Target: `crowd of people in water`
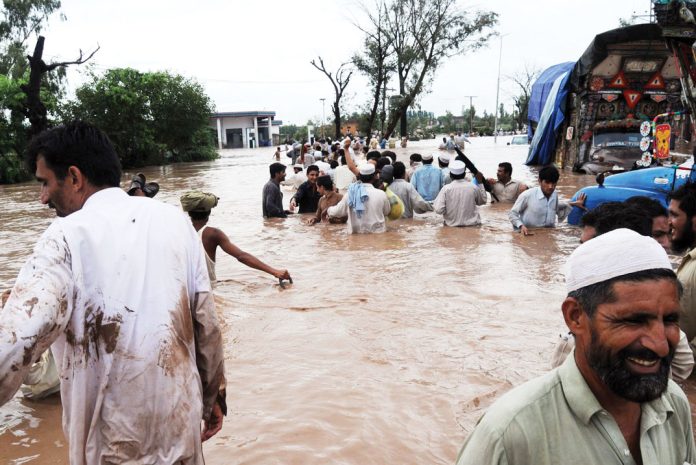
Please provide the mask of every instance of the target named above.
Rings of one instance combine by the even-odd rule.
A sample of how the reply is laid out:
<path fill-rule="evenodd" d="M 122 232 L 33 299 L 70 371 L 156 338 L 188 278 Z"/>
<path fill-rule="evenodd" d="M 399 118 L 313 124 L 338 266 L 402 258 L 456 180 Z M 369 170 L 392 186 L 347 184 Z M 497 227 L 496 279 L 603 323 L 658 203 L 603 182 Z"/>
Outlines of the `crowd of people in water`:
<path fill-rule="evenodd" d="M 55 209 L 58 217 L 43 234 L 19 274 L 12 291 L 4 294 L 0 316 L 0 405 L 6 403 L 24 383 L 37 398 L 51 376 L 61 396 L 71 464 L 114 463 L 203 464 L 202 443 L 220 431 L 227 411 L 223 340 L 213 297 L 217 248 L 282 281 L 291 279 L 288 270 L 274 268 L 236 247 L 222 231 L 206 224 L 219 199 L 212 193 L 189 191 L 180 196 L 181 209 L 155 200 L 159 186 L 136 174 L 127 190 L 120 189 L 121 169 L 114 147 L 101 130 L 78 121 L 43 132 L 28 146 L 27 163 L 41 185 L 39 201 Z M 688 183 L 670 194 L 668 210 L 660 202 L 642 197 L 604 204 L 583 215 L 581 243 L 566 261 L 565 280 L 567 295 L 559 307 L 569 331 L 559 341 L 551 371 L 509 391 L 493 403 L 467 438 L 456 460 L 457 465 L 506 464 L 696 464 L 696 453 L 689 401 L 676 383 L 692 375 L 696 337 L 696 184 Z M 477 207 L 489 201 L 510 203 L 510 224 L 523 235 L 564 220 L 572 207 L 585 208 L 583 195 L 571 203 L 560 200 L 555 189 L 560 173 L 553 165 L 540 168 L 537 188 L 512 179 L 512 165 L 501 161 L 495 178 L 484 178 L 455 139 L 438 153 L 412 154 L 406 167 L 389 149 L 357 146 L 349 138 L 338 144 L 305 144 L 291 154 L 293 174 L 287 177 L 277 149 L 262 194 L 262 213 L 267 218 L 284 218 L 294 213 L 307 213 L 305 223 L 343 222 L 351 233 L 384 233 L 386 222 L 432 211 L 442 215 L 446 227 L 473 226 L 482 222 Z M 666 252 L 685 253 L 675 274 Z M 285 209 L 281 185 L 293 186 L 294 192 Z"/>
<path fill-rule="evenodd" d="M 509 215 L 512 226 L 526 236 L 531 228 L 552 227 L 567 217 L 573 206 L 584 207 L 584 197 L 572 202 L 560 201 L 555 189 L 561 173 L 553 166 L 543 167 L 539 172 L 539 186 L 531 188 L 512 177 L 513 168 L 509 162 L 500 162 L 495 178 L 484 178 L 464 153 L 466 137 L 451 135 L 449 141 L 445 137 L 438 153 L 411 153 L 408 167 L 390 149 L 381 151 L 347 138 L 340 143 L 321 140 L 314 144 L 306 143 L 288 150 L 293 173 L 288 176 L 286 165 L 277 160 L 269 166 L 270 177 L 262 191 L 262 214 L 268 218 L 284 218 L 293 213 L 313 213 L 307 224 L 314 224 L 322 222 L 346 223 L 350 233 L 376 233 L 386 231 L 386 222 L 432 211 L 443 216 L 444 224 L 452 227 L 475 226 L 481 224 L 478 206 L 488 203 L 488 192 L 492 202 L 512 203 Z M 294 191 L 286 209 L 283 203 L 282 186 L 290 186 Z M 281 151 L 279 146 L 274 155 L 279 155 Z"/>

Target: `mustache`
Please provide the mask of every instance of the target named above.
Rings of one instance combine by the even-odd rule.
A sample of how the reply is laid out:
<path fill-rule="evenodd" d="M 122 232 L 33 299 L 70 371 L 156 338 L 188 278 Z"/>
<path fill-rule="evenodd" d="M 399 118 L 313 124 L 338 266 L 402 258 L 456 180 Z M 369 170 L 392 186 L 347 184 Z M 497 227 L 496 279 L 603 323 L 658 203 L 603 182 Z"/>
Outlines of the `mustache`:
<path fill-rule="evenodd" d="M 627 348 L 621 351 L 620 356 L 621 359 L 625 360 L 629 357 L 649 361 L 660 361 L 664 364 L 669 366 L 674 356 L 675 348 L 671 347 L 670 348 L 669 353 L 665 357 L 661 357 L 651 350 L 646 348 L 637 348 L 635 349 Z"/>

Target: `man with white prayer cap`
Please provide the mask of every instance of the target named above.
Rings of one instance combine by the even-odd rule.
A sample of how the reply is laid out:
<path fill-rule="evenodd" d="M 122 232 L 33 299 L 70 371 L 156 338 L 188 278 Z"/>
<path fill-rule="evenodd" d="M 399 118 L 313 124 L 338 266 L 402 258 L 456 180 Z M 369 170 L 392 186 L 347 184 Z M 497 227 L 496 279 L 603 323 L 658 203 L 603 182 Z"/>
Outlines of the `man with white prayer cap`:
<path fill-rule="evenodd" d="M 466 441 L 458 456 L 457 465 L 510 464 L 612 464 L 679 465 L 695 463 L 694 442 L 688 398 L 668 376 L 670 363 L 679 339 L 679 299 L 681 288 L 664 250 L 654 239 L 626 229 L 617 229 L 590 240 L 576 249 L 567 260 L 566 278 L 567 296 L 561 307 L 566 324 L 576 339 L 576 348 L 561 366 L 508 392 L 491 406 Z"/>
<path fill-rule="evenodd" d="M 448 152 L 443 152 L 438 155 L 438 163 L 441 171 L 442 179 L 443 186 L 450 183 L 452 180 L 449 174 L 449 165 L 451 157 Z"/>
<path fill-rule="evenodd" d="M 380 233 L 386 231 L 386 218 L 392 208 L 385 192 L 375 188 L 373 184 L 378 175 L 374 163 L 364 163 L 358 166 L 359 177 L 358 181 L 350 185 L 346 194 L 337 205 L 330 207 L 327 212 L 329 218 L 348 217 L 347 226 L 349 233 Z"/>
<path fill-rule="evenodd" d="M 441 171 L 436 167 L 432 165 L 433 161 L 433 154 L 428 153 L 422 155 L 422 160 L 423 166 L 412 173 L 410 182 L 416 189 L 421 196 L 427 201 L 434 201 L 444 184 Z"/>
<path fill-rule="evenodd" d="M 294 173 L 281 182 L 282 185 L 287 186 L 291 186 L 295 189 L 298 189 L 302 184 L 308 180 L 307 176 L 304 171 L 304 165 L 297 163 L 292 166 Z"/>
<path fill-rule="evenodd" d="M 487 199 L 486 192 L 481 181 L 483 177 L 479 172 L 476 176 L 479 180 L 479 184 L 475 185 L 465 179 L 465 163 L 459 160 L 455 160 L 450 163 L 449 170 L 449 175 L 452 179 L 451 183 L 444 186 L 435 199 L 433 206 L 436 213 L 443 215 L 446 226 L 470 226 L 482 224 L 480 218 L 477 206 L 485 204 Z"/>

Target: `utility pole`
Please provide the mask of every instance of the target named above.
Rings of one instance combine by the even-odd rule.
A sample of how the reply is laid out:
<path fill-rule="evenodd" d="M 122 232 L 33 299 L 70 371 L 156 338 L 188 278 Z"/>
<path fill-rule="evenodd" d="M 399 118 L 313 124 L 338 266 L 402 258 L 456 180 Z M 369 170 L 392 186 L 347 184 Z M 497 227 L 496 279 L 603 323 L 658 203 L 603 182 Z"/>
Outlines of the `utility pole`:
<path fill-rule="evenodd" d="M 494 143 L 498 144 L 497 143 L 498 124 L 499 106 L 500 75 L 501 71 L 502 54 L 503 38 L 506 34 L 500 36 L 500 44 L 499 61 L 497 81 L 496 101 L 494 127 Z"/>
<path fill-rule="evenodd" d="M 469 98 L 470 100 L 470 107 L 469 136 L 471 136 L 473 132 L 473 98 L 475 98 L 478 96 L 470 95 L 465 95 L 464 98 Z"/>
<path fill-rule="evenodd" d="M 322 135 L 322 139 L 326 138 L 325 137 L 325 132 L 324 134 L 325 128 L 324 130 L 325 124 L 325 98 L 320 98 L 320 99 L 322 102 L 322 132 L 321 130 Z"/>

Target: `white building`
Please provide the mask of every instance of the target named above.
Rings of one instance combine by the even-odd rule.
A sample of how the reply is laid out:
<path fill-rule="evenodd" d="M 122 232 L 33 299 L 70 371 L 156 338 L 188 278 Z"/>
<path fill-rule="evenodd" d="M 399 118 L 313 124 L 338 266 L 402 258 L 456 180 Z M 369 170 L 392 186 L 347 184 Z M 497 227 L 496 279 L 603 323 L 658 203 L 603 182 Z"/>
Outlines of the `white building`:
<path fill-rule="evenodd" d="M 254 147 L 279 145 L 282 120 L 275 120 L 275 111 L 245 111 L 243 112 L 224 112 L 212 114 L 210 118 L 210 127 L 217 131 L 218 148 L 254 148 Z"/>

